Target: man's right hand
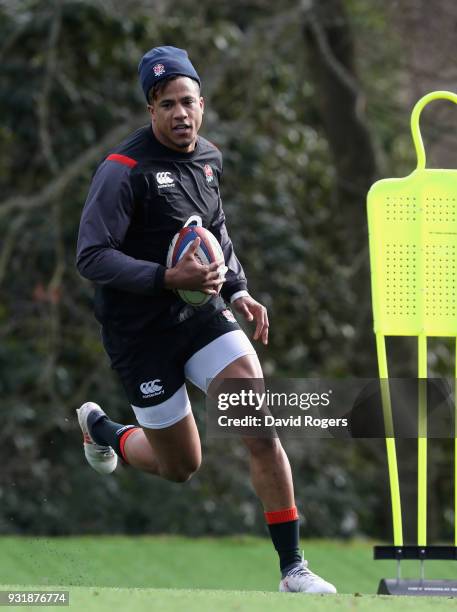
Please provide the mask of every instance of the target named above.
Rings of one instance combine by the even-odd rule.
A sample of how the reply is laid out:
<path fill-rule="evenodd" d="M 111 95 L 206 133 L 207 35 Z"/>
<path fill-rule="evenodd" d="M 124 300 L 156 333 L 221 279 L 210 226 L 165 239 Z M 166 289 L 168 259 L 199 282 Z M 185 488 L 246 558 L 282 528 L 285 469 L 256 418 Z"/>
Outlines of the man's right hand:
<path fill-rule="evenodd" d="M 167 289 L 184 289 L 200 291 L 210 295 L 218 295 L 222 281 L 218 269 L 221 264 L 217 262 L 206 265 L 201 264 L 195 255 L 200 243 L 200 238 L 197 237 L 191 244 L 185 254 L 174 267 L 166 269 L 164 282 Z"/>

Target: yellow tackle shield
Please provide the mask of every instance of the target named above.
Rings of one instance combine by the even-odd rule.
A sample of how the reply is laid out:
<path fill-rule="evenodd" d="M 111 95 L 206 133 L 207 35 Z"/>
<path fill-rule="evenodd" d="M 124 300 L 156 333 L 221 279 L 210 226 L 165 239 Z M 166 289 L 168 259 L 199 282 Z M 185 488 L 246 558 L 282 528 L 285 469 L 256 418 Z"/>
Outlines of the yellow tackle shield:
<path fill-rule="evenodd" d="M 387 453 L 392 506 L 394 546 L 403 546 L 402 520 L 396 450 L 391 411 L 385 336 L 416 336 L 418 340 L 418 379 L 427 378 L 427 336 L 457 337 L 457 169 L 427 169 L 425 152 L 419 126 L 419 118 L 424 107 L 433 100 L 444 99 L 457 103 L 457 95 L 447 91 L 436 91 L 426 95 L 417 102 L 411 116 L 412 137 L 417 154 L 417 168 L 405 178 L 391 178 L 378 181 L 370 189 L 367 201 L 373 311 L 379 369 L 386 433 Z M 425 392 L 422 387 L 419 396 L 418 481 L 418 546 L 427 545 L 427 436 Z M 455 491 L 457 491 L 457 471 L 454 466 Z M 457 522 L 454 541 L 457 547 Z M 457 492 L 454 502 L 457 509 Z"/>

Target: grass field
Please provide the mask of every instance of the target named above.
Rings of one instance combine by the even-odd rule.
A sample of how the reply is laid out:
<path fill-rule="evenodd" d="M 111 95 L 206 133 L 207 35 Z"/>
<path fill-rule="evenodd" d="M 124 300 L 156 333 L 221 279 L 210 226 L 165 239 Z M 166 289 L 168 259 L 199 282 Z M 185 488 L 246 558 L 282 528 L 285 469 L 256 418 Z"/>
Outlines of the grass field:
<path fill-rule="evenodd" d="M 415 610 L 455 608 L 457 601 L 446 598 L 387 598 L 374 596 L 379 577 L 395 577 L 395 562 L 373 562 L 371 543 L 357 542 L 307 541 L 302 543 L 311 568 L 335 583 L 341 596 L 332 597 L 277 594 L 278 576 L 277 561 L 269 540 L 250 538 L 191 539 L 164 537 L 15 538 L 5 537 L 0 540 L 0 590 L 66 588 L 70 590 L 70 609 L 86 611 L 119 608 L 126 610 L 194 611 L 235 610 L 291 612 L 304 609 L 305 599 L 308 610 Z M 457 578 L 457 566 L 451 562 L 432 562 L 425 567 L 427 578 Z M 404 577 L 418 577 L 418 563 L 409 562 L 402 565 Z"/>

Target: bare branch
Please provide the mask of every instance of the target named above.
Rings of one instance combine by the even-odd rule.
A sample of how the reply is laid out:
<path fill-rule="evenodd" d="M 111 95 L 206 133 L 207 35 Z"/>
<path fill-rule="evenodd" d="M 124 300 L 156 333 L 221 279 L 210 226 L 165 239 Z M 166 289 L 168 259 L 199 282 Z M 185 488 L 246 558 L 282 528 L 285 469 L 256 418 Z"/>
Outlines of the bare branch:
<path fill-rule="evenodd" d="M 336 79 L 357 97 L 361 92 L 360 88 L 356 80 L 341 62 L 337 58 L 335 54 L 330 47 L 325 33 L 312 8 L 304 11 L 304 18 L 312 32 L 317 43 L 321 56 L 330 72 L 334 75 Z"/>
<path fill-rule="evenodd" d="M 35 195 L 17 195 L 9 198 L 0 204 L 0 218 L 4 217 L 16 210 L 27 211 L 33 210 L 47 205 L 58 197 L 75 178 L 85 171 L 87 167 L 95 163 L 104 153 L 117 144 L 130 131 L 140 126 L 143 122 L 137 117 L 132 117 L 131 120 L 113 129 L 99 142 L 80 155 L 76 160 L 70 162 L 59 174 L 56 178 Z"/>
<path fill-rule="evenodd" d="M 53 150 L 52 142 L 49 130 L 49 95 L 56 68 L 56 49 L 61 27 L 61 2 L 58 0 L 54 4 L 54 17 L 51 25 L 49 37 L 46 64 L 46 68 L 42 90 L 38 97 L 37 106 L 39 125 L 39 136 L 43 155 L 47 162 L 49 168 L 54 175 L 58 170 L 58 162 Z"/>
<path fill-rule="evenodd" d="M 23 212 L 13 220 L 9 226 L 7 234 L 3 241 L 3 247 L 0 254 L 0 287 L 4 279 L 10 258 L 14 251 L 16 244 L 16 236 L 26 220 L 26 216 Z"/>

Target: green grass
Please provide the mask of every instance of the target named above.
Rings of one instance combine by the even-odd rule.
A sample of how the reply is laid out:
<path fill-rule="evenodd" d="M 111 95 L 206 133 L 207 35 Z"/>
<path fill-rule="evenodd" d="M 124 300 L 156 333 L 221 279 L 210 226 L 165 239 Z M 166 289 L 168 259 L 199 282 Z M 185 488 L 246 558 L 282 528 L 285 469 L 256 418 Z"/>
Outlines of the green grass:
<path fill-rule="evenodd" d="M 96 536 L 79 538 L 23 538 L 3 537 L 0 541 L 0 589 L 5 590 L 6 585 L 15 585 L 15 589 L 59 588 L 69 587 L 71 595 L 71 607 L 85 611 L 109 609 L 110 605 L 127 610 L 211 610 L 288 611 L 303 609 L 303 595 L 285 595 L 276 593 L 279 579 L 276 556 L 268 539 L 245 538 L 193 539 L 177 537 L 119 537 Z M 342 595 L 337 597 L 305 596 L 311 610 L 376 610 L 425 609 L 446 607 L 456 605 L 456 600 L 444 598 L 386 598 L 374 596 L 379 577 L 395 577 L 395 562 L 372 560 L 372 544 L 365 542 L 302 541 L 311 568 L 335 584 Z M 426 567 L 426 578 L 457 578 L 457 566 L 451 562 L 430 562 Z M 418 563 L 408 562 L 403 565 L 403 577 L 418 577 Z"/>
<path fill-rule="evenodd" d="M 319 596 L 251 591 L 201 590 L 133 589 L 70 587 L 70 609 L 87 612 L 110 612 L 115 609 L 124 612 L 183 612 L 265 612 L 302 612 L 306 610 L 314 612 L 368 612 L 385 611 L 394 612 L 432 610 L 448 610 L 455 609 L 455 600 L 443 598 L 387 597 L 383 596 L 363 595 L 355 596 L 351 595 Z M 36 589 L 35 586 L 2 585 L 2 590 Z M 59 610 L 55 607 L 40 606 L 41 610 Z"/>

